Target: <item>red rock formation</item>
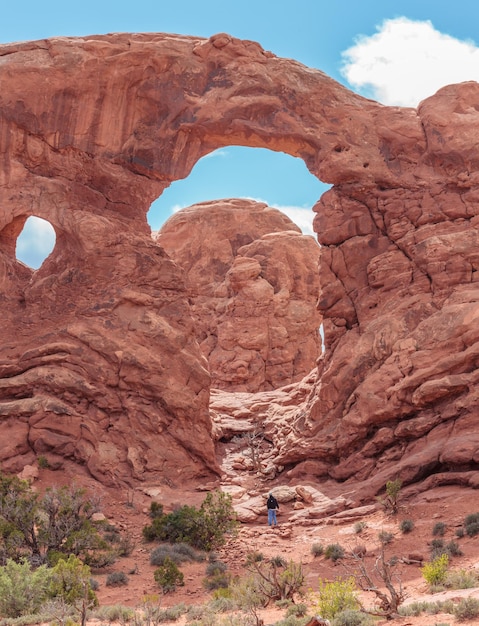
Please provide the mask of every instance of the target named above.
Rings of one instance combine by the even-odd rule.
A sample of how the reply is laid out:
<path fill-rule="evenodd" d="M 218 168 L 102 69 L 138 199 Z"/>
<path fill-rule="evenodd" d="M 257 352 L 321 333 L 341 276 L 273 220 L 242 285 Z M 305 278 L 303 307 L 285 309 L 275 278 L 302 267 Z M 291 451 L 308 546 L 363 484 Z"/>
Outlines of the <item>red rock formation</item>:
<path fill-rule="evenodd" d="M 315 205 L 315 226 L 322 248 L 319 270 L 326 350 L 319 367 L 313 395 L 288 425 L 289 433 L 277 437 L 278 463 L 290 465 L 319 458 L 337 480 L 371 478 L 377 487 L 398 473 L 408 483 L 439 471 L 476 470 L 479 452 L 477 379 L 479 375 L 478 272 L 478 173 L 479 84 L 470 82 L 444 88 L 415 110 L 383 106 L 355 95 L 320 72 L 265 52 L 258 44 L 219 34 L 207 40 L 190 37 L 124 34 L 74 39 L 64 38 L 0 46 L 0 205 L 2 313 L 0 454 L 6 468 L 22 466 L 37 453 L 51 451 L 77 459 L 103 480 L 130 477 L 189 477 L 216 472 L 208 412 L 209 380 L 196 340 L 179 271 L 149 238 L 146 214 L 151 203 L 171 181 L 186 177 L 197 160 L 218 147 L 230 145 L 264 147 L 302 158 L 313 175 L 335 186 Z M 46 218 L 56 229 L 57 247 L 39 271 L 31 272 L 14 259 L 15 240 L 29 215 Z"/>
<path fill-rule="evenodd" d="M 185 272 L 196 332 L 202 351 L 209 363 L 212 387 L 225 390 L 254 392 L 274 389 L 301 379 L 312 370 L 321 351 L 319 329 L 321 319 L 316 309 L 319 286 L 318 271 L 319 247 L 312 236 L 302 235 L 300 229 L 283 214 L 265 204 L 247 200 L 224 200 L 198 204 L 178 212 L 163 225 L 156 240 Z"/>

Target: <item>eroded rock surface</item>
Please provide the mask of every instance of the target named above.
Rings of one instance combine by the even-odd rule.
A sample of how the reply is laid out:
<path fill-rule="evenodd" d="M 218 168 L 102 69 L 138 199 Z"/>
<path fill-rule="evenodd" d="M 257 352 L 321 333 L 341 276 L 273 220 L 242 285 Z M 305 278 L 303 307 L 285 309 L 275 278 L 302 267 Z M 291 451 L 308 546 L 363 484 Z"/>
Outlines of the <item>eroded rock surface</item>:
<path fill-rule="evenodd" d="M 198 159 L 217 148 L 232 145 L 264 147 L 302 158 L 313 175 L 334 186 L 315 205 L 315 227 L 321 247 L 319 308 L 324 320 L 326 347 L 310 394 L 294 411 L 289 404 L 287 425 L 269 411 L 266 417 L 276 451 L 275 463 L 292 471 L 309 463 L 339 481 L 367 480 L 372 491 L 397 474 L 410 483 L 435 473 L 475 472 L 479 460 L 478 397 L 479 326 L 478 285 L 479 249 L 479 152 L 477 147 L 479 84 L 472 82 L 446 87 L 414 109 L 386 107 L 353 94 L 321 72 L 264 51 L 260 45 L 221 34 L 206 40 L 192 37 L 124 34 L 73 39 L 61 38 L 0 46 L 0 273 L 2 298 L 0 432 L 2 467 L 20 469 L 40 453 L 73 457 L 103 481 L 158 478 L 172 481 L 217 473 L 208 407 L 210 380 L 197 342 L 181 271 L 150 238 L 146 215 L 151 202 L 174 180 L 186 177 Z M 56 228 L 57 246 L 39 271 L 33 272 L 15 260 L 15 240 L 29 215 L 45 218 Z M 264 410 L 251 403 L 253 415 Z"/>
<path fill-rule="evenodd" d="M 275 389 L 300 380 L 314 368 L 321 351 L 320 325 L 321 318 L 317 310 L 319 246 L 313 237 L 305 235 L 287 216 L 263 203 L 240 199 L 206 202 L 178 211 L 162 227 L 155 240 L 185 272 L 196 334 L 203 353 L 208 360 L 212 387 L 231 391 L 254 392 Z"/>

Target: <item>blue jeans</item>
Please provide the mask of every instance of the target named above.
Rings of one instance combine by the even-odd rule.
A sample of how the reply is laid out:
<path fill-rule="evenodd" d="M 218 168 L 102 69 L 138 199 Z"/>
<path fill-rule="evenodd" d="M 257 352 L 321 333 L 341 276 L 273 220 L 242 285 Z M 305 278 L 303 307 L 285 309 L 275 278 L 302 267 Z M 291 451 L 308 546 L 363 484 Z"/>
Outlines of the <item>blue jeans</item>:
<path fill-rule="evenodd" d="M 268 509 L 268 522 L 269 526 L 273 525 L 275 526 L 277 525 L 276 510 L 277 509 Z"/>

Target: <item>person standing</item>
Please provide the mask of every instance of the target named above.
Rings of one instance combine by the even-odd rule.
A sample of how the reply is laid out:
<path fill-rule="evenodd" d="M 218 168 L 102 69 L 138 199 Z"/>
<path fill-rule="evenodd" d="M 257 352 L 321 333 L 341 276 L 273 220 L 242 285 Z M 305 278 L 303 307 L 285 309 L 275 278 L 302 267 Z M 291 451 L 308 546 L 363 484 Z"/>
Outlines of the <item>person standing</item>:
<path fill-rule="evenodd" d="M 279 509 L 279 504 L 277 500 L 270 491 L 267 502 L 268 518 L 268 526 L 277 526 L 277 518 L 276 514 Z"/>

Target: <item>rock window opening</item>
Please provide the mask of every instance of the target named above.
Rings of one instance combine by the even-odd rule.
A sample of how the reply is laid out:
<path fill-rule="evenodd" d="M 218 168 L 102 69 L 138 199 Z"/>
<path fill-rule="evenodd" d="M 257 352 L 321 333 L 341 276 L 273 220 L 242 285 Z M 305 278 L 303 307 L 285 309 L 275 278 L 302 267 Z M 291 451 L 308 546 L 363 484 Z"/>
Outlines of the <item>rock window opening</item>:
<path fill-rule="evenodd" d="M 32 269 L 38 269 L 54 249 L 56 241 L 55 231 L 52 225 L 47 221 L 36 216 L 31 216 L 26 221 L 22 230 L 17 239 L 16 246 L 16 258 Z"/>

